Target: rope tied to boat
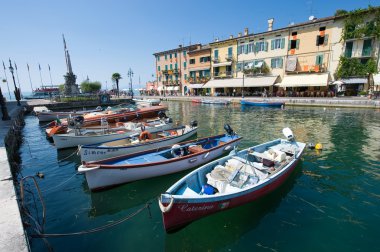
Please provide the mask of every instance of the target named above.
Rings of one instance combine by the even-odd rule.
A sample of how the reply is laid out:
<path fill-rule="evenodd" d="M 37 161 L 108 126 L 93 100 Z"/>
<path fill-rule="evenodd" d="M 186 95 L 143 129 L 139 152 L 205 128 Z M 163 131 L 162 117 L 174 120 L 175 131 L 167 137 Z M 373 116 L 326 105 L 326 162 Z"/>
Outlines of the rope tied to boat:
<path fill-rule="evenodd" d="M 80 147 L 77 148 L 79 149 L 77 149 L 72 153 L 68 156 L 57 161 L 60 162 L 61 162 L 75 155 L 75 154 L 78 155 L 79 155 L 80 149 Z"/>

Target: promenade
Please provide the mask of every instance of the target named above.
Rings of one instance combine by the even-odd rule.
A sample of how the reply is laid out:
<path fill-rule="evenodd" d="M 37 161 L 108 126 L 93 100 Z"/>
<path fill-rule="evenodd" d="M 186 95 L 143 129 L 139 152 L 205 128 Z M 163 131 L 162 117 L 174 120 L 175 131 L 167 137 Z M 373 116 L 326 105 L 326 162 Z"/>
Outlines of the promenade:
<path fill-rule="evenodd" d="M 16 102 L 7 102 L 7 107 L 9 115 L 11 116 L 11 120 L 5 121 L 0 120 L 0 137 L 3 141 L 0 141 L 0 214 L 0 251 L 28 251 L 28 244 L 25 235 L 22 223 L 18 204 L 12 177 L 10 165 L 9 163 L 6 149 L 4 139 L 13 124 L 13 121 L 23 108 L 23 106 L 17 106 Z M 22 105 L 26 105 L 26 102 L 22 102 Z"/>

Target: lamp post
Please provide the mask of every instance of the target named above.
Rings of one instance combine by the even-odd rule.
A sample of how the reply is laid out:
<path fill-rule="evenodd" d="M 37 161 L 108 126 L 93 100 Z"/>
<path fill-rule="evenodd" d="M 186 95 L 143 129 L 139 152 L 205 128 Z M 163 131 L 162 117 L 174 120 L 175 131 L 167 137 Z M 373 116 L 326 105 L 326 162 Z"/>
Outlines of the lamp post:
<path fill-rule="evenodd" d="M 5 120 L 9 120 L 11 119 L 8 113 L 6 105 L 3 94 L 2 95 L 1 85 L 0 88 L 0 103 L 2 114 L 2 118 L 3 122 Z M 2 79 L 2 82 L 6 82 L 6 80 L 4 79 Z"/>
<path fill-rule="evenodd" d="M 20 99 L 21 99 L 20 90 L 16 85 L 14 74 L 14 69 L 12 65 L 11 61 L 9 58 L 9 62 L 10 64 L 9 69 L 12 75 L 15 91 L 14 90 L 15 97 L 17 101 L 17 106 L 21 106 Z"/>
<path fill-rule="evenodd" d="M 130 85 L 131 99 L 133 99 L 133 93 L 132 78 L 134 73 L 133 72 L 131 68 L 129 68 L 127 75 L 130 79 Z"/>
<path fill-rule="evenodd" d="M 242 85 L 243 83 L 242 90 L 242 98 L 244 98 L 244 81 L 245 75 L 243 71 L 243 81 Z"/>

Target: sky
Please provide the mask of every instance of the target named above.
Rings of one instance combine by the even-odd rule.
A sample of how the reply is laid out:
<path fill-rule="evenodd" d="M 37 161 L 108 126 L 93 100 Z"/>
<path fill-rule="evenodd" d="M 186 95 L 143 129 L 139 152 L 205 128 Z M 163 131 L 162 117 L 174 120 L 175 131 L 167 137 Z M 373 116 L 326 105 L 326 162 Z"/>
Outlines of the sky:
<path fill-rule="evenodd" d="M 32 91 L 26 64 L 29 64 L 33 89 L 45 85 L 58 85 L 63 83 L 66 69 L 62 35 L 64 33 L 71 60 L 74 74 L 76 74 L 78 85 L 88 77 L 91 81 L 100 81 L 103 89 L 112 89 L 111 75 L 116 72 L 121 73 L 120 89 L 129 88 L 129 79 L 127 74 L 130 67 L 133 72 L 133 88 L 144 87 L 146 82 L 154 79 L 155 67 L 155 59 L 153 53 L 177 48 L 181 43 L 185 46 L 197 43 L 206 44 L 212 42 L 217 36 L 220 40 L 227 39 L 231 34 L 235 37 L 247 27 L 250 33 L 262 32 L 267 29 L 267 19 L 274 18 L 274 29 L 285 27 L 292 22 L 297 23 L 307 21 L 310 15 L 320 18 L 333 15 L 337 9 L 351 10 L 371 6 L 380 6 L 380 0 L 288 0 L 284 1 L 222 0 L 215 1 L 199 0 L 182 1 L 162 0 L 133 1 L 127 0 L 65 0 L 61 1 L 43 0 L 14 0 L 10 1 L 1 1 L 0 30 L 0 60 L 3 60 L 7 68 L 6 72 L 12 93 L 13 82 L 9 70 L 9 58 L 17 64 L 19 81 L 22 91 Z M 5 77 L 3 67 L 0 67 L 0 79 Z M 4 94 L 6 85 L 0 82 Z M 51 69 L 51 81 L 49 76 L 48 64 Z M 39 63 L 42 69 L 40 77 Z"/>

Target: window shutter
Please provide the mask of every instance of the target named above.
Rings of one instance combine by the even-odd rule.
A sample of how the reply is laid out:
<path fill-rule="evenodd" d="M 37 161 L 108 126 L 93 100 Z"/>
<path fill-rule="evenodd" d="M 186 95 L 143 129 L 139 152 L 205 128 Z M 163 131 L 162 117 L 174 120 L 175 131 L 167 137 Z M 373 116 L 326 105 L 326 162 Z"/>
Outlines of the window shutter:
<path fill-rule="evenodd" d="M 264 45 L 264 51 L 268 51 L 268 42 L 265 42 Z"/>
<path fill-rule="evenodd" d="M 276 60 L 272 58 L 271 61 L 271 68 L 275 68 L 274 67 L 275 62 L 273 61 Z M 273 42 L 273 40 L 271 41 Z M 272 43 L 272 44 L 273 44 L 274 43 Z"/>
<path fill-rule="evenodd" d="M 282 38 L 281 41 L 281 49 L 284 49 L 285 45 L 285 38 Z"/>
<path fill-rule="evenodd" d="M 300 41 L 298 38 L 296 41 L 296 49 L 299 49 L 299 45 Z"/>
<path fill-rule="evenodd" d="M 271 50 L 274 50 L 274 44 L 275 40 L 271 40 Z"/>
<path fill-rule="evenodd" d="M 260 44 L 258 41 L 255 45 L 255 52 L 256 54 L 259 50 L 259 44 Z"/>
<path fill-rule="evenodd" d="M 247 54 L 248 54 L 248 44 L 246 44 L 245 47 L 244 53 Z"/>
<path fill-rule="evenodd" d="M 292 49 L 291 48 L 291 40 L 288 40 L 288 50 Z"/>
<path fill-rule="evenodd" d="M 324 37 L 324 45 L 326 46 L 328 43 L 328 36 L 330 35 L 326 34 Z"/>
<path fill-rule="evenodd" d="M 319 34 L 316 38 L 316 46 L 319 46 L 319 42 L 320 36 Z"/>
<path fill-rule="evenodd" d="M 237 49 L 237 54 L 240 55 L 241 53 L 241 45 L 239 45 Z"/>
<path fill-rule="evenodd" d="M 278 67 L 282 68 L 283 66 L 283 58 L 280 58 L 279 61 L 280 66 Z"/>

